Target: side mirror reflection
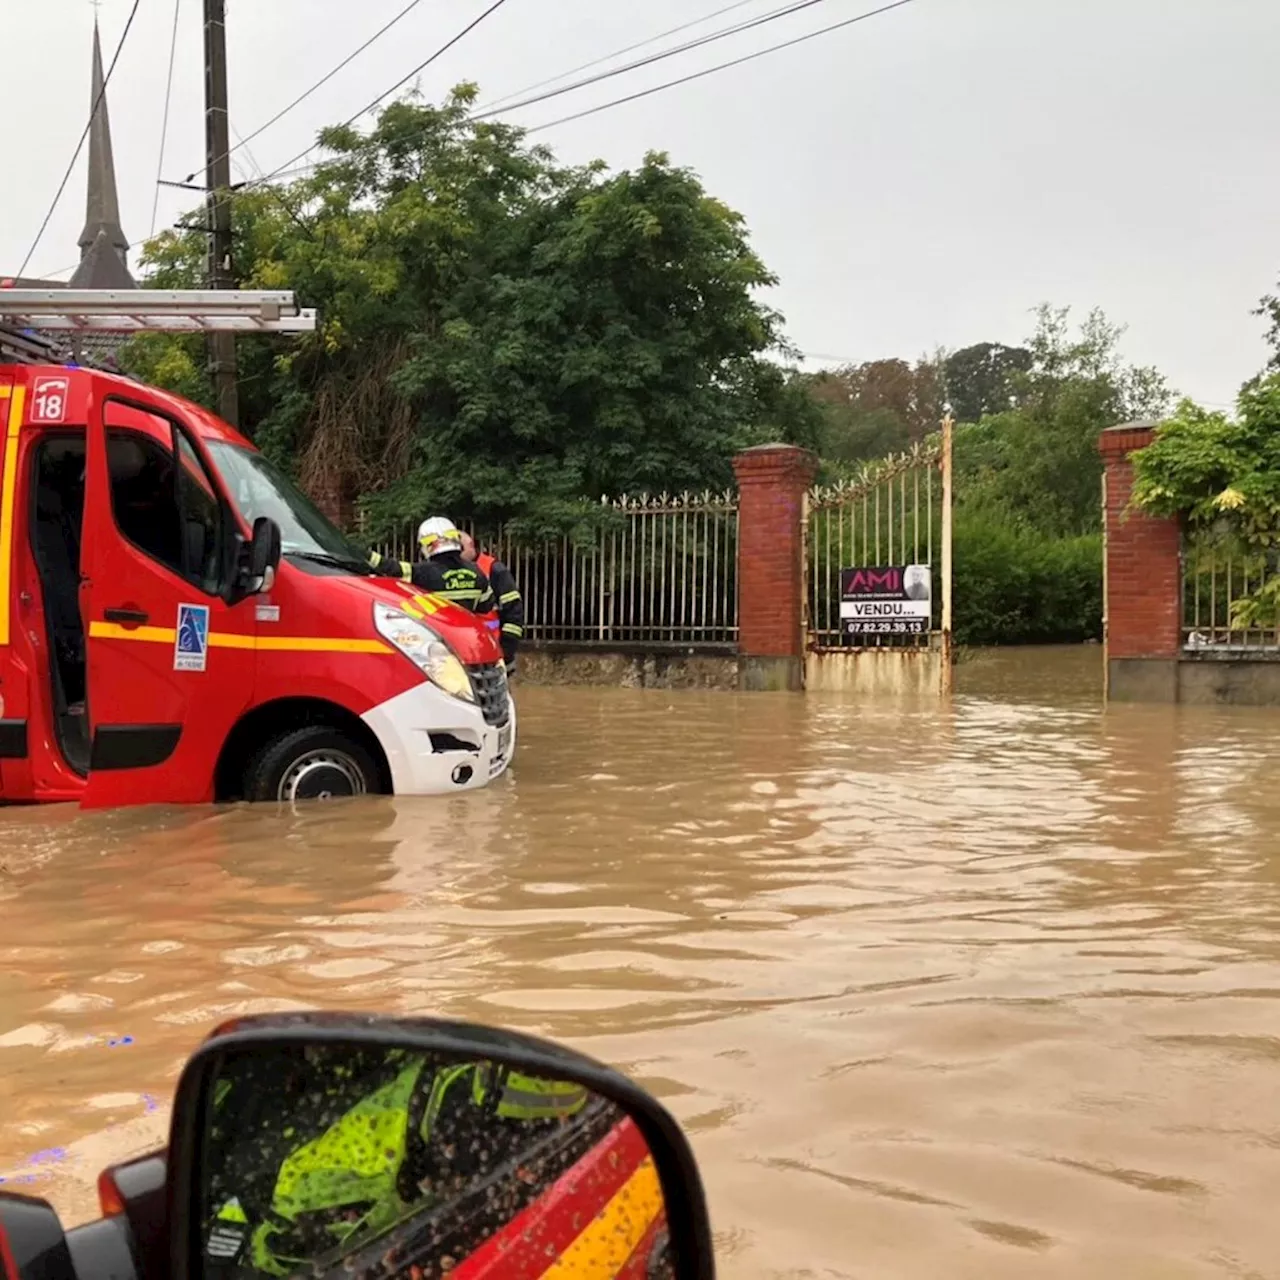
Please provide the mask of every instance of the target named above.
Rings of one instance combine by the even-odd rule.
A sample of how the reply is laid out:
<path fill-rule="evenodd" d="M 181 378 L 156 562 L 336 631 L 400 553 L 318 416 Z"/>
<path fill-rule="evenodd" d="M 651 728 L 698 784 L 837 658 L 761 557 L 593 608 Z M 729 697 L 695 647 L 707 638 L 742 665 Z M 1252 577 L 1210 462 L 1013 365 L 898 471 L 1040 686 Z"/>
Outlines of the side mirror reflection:
<path fill-rule="evenodd" d="M 191 1239 L 186 1255 L 192 1280 L 221 1280 L 273 1276 L 476 1280 L 482 1277 L 634 1277 L 645 1280 L 696 1273 L 674 1267 L 661 1179 L 645 1137 L 624 1106 L 578 1082 L 530 1073 L 510 1060 L 397 1044 L 297 1039 L 227 1046 L 209 1057 L 193 1134 L 197 1150 L 191 1169 Z"/>

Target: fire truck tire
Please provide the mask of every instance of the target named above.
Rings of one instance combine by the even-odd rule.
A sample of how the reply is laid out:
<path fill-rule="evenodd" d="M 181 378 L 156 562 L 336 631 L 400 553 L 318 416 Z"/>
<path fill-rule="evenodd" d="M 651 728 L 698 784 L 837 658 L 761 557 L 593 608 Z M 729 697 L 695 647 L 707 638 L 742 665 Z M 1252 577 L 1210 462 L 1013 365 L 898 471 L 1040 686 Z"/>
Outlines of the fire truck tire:
<path fill-rule="evenodd" d="M 288 731 L 271 740 L 250 759 L 244 774 L 243 796 L 250 801 L 287 801 L 332 798 L 376 793 L 379 789 L 379 771 L 366 749 L 344 733 L 326 726 L 314 725 Z"/>

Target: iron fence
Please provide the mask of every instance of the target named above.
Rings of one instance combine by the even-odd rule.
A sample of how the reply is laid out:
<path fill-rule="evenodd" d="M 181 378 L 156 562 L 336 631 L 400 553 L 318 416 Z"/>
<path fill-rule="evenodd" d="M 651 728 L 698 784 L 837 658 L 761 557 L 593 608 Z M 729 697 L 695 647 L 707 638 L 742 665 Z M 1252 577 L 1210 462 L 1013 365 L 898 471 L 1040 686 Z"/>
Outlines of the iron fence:
<path fill-rule="evenodd" d="M 846 647 L 852 644 L 869 648 L 922 648 L 931 645 L 931 633 L 939 628 L 939 607 L 942 595 L 939 568 L 942 486 L 938 473 L 942 452 L 939 444 L 932 441 L 915 445 L 905 453 L 865 466 L 853 479 L 809 490 L 805 528 L 807 577 L 806 600 L 808 644 L 813 650 Z M 842 568 L 924 564 L 931 567 L 933 614 L 929 632 L 916 635 L 867 635 L 853 640 L 843 634 L 840 615 Z"/>
<path fill-rule="evenodd" d="M 1239 616 L 1240 609 L 1258 590 L 1274 582 L 1278 572 L 1265 554 L 1246 552 L 1210 535 L 1188 535 L 1183 547 L 1182 637 L 1184 649 L 1191 652 L 1239 652 L 1280 654 L 1280 622 L 1272 626 L 1259 625 Z"/>
<path fill-rule="evenodd" d="M 462 526 L 512 570 L 524 599 L 527 637 L 536 641 L 692 647 L 736 644 L 738 632 L 737 568 L 738 496 L 732 492 L 630 497 L 603 500 L 600 528 L 586 540 L 565 538 L 534 542 L 516 537 L 508 527 L 479 532 L 465 521 Z M 415 527 L 407 527 L 377 547 L 382 552 L 408 561 L 416 557 Z"/>

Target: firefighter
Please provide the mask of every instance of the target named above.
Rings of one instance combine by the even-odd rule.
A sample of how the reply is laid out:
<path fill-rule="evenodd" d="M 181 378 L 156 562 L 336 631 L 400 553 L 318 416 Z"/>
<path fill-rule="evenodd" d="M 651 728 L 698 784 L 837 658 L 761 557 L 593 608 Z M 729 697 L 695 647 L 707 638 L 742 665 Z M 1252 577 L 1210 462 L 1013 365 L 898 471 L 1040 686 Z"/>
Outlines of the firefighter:
<path fill-rule="evenodd" d="M 422 557 L 417 563 L 411 564 L 375 554 L 369 559 L 376 572 L 410 582 L 420 591 L 440 596 L 481 615 L 493 612 L 496 604 L 493 589 L 486 575 L 474 564 L 462 559 L 463 535 L 447 517 L 437 516 L 423 521 L 417 530 Z"/>
<path fill-rule="evenodd" d="M 522 598 L 510 569 L 491 554 L 479 551 L 471 535 L 462 532 L 462 554 L 464 559 L 477 565 L 489 580 L 494 590 L 500 623 L 500 640 L 508 675 L 515 674 L 518 646 L 524 635 L 524 608 Z"/>
<path fill-rule="evenodd" d="M 317 1088 L 312 1072 L 306 1101 L 276 1109 L 271 1140 L 257 1119 L 259 1087 L 254 1079 L 228 1083 L 214 1096 L 222 1167 L 213 1187 L 217 1209 L 206 1233 L 206 1274 L 225 1267 L 235 1274 L 245 1267 L 270 1275 L 289 1275 L 342 1247 L 360 1248 L 416 1209 L 430 1209 L 466 1193 L 473 1181 L 524 1151 L 545 1129 L 579 1114 L 590 1096 L 582 1086 L 521 1075 L 483 1063 L 433 1065 L 425 1055 L 394 1051 L 371 1070 L 367 1060 L 332 1067 Z M 327 1117 L 338 1117 L 318 1134 L 317 1114 Z"/>

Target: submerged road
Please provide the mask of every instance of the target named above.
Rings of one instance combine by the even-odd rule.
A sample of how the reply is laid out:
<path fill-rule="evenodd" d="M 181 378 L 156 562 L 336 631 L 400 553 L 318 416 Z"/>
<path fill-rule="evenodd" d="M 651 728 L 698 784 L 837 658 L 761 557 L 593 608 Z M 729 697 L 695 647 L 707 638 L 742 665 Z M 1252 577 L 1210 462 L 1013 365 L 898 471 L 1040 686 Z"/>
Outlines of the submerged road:
<path fill-rule="evenodd" d="M 132 812 L 0 811 L 0 1171 L 11 1188 L 49 1196 L 74 1220 L 90 1215 L 98 1167 L 163 1141 L 168 1099 L 183 1058 L 218 1018 L 303 1004 L 480 1018 L 562 1038 L 641 1077 L 686 1123 L 703 1164 L 725 1276 L 1182 1280 L 1276 1276 L 1280 1230 L 1273 1221 L 1280 1140 L 1280 716 L 1263 711 L 1099 706 L 1097 650 L 983 654 L 964 667 L 955 704 L 573 689 L 520 689 L 523 742 L 511 777 L 485 792 L 444 800 L 364 801 L 283 814 L 267 809 Z"/>

